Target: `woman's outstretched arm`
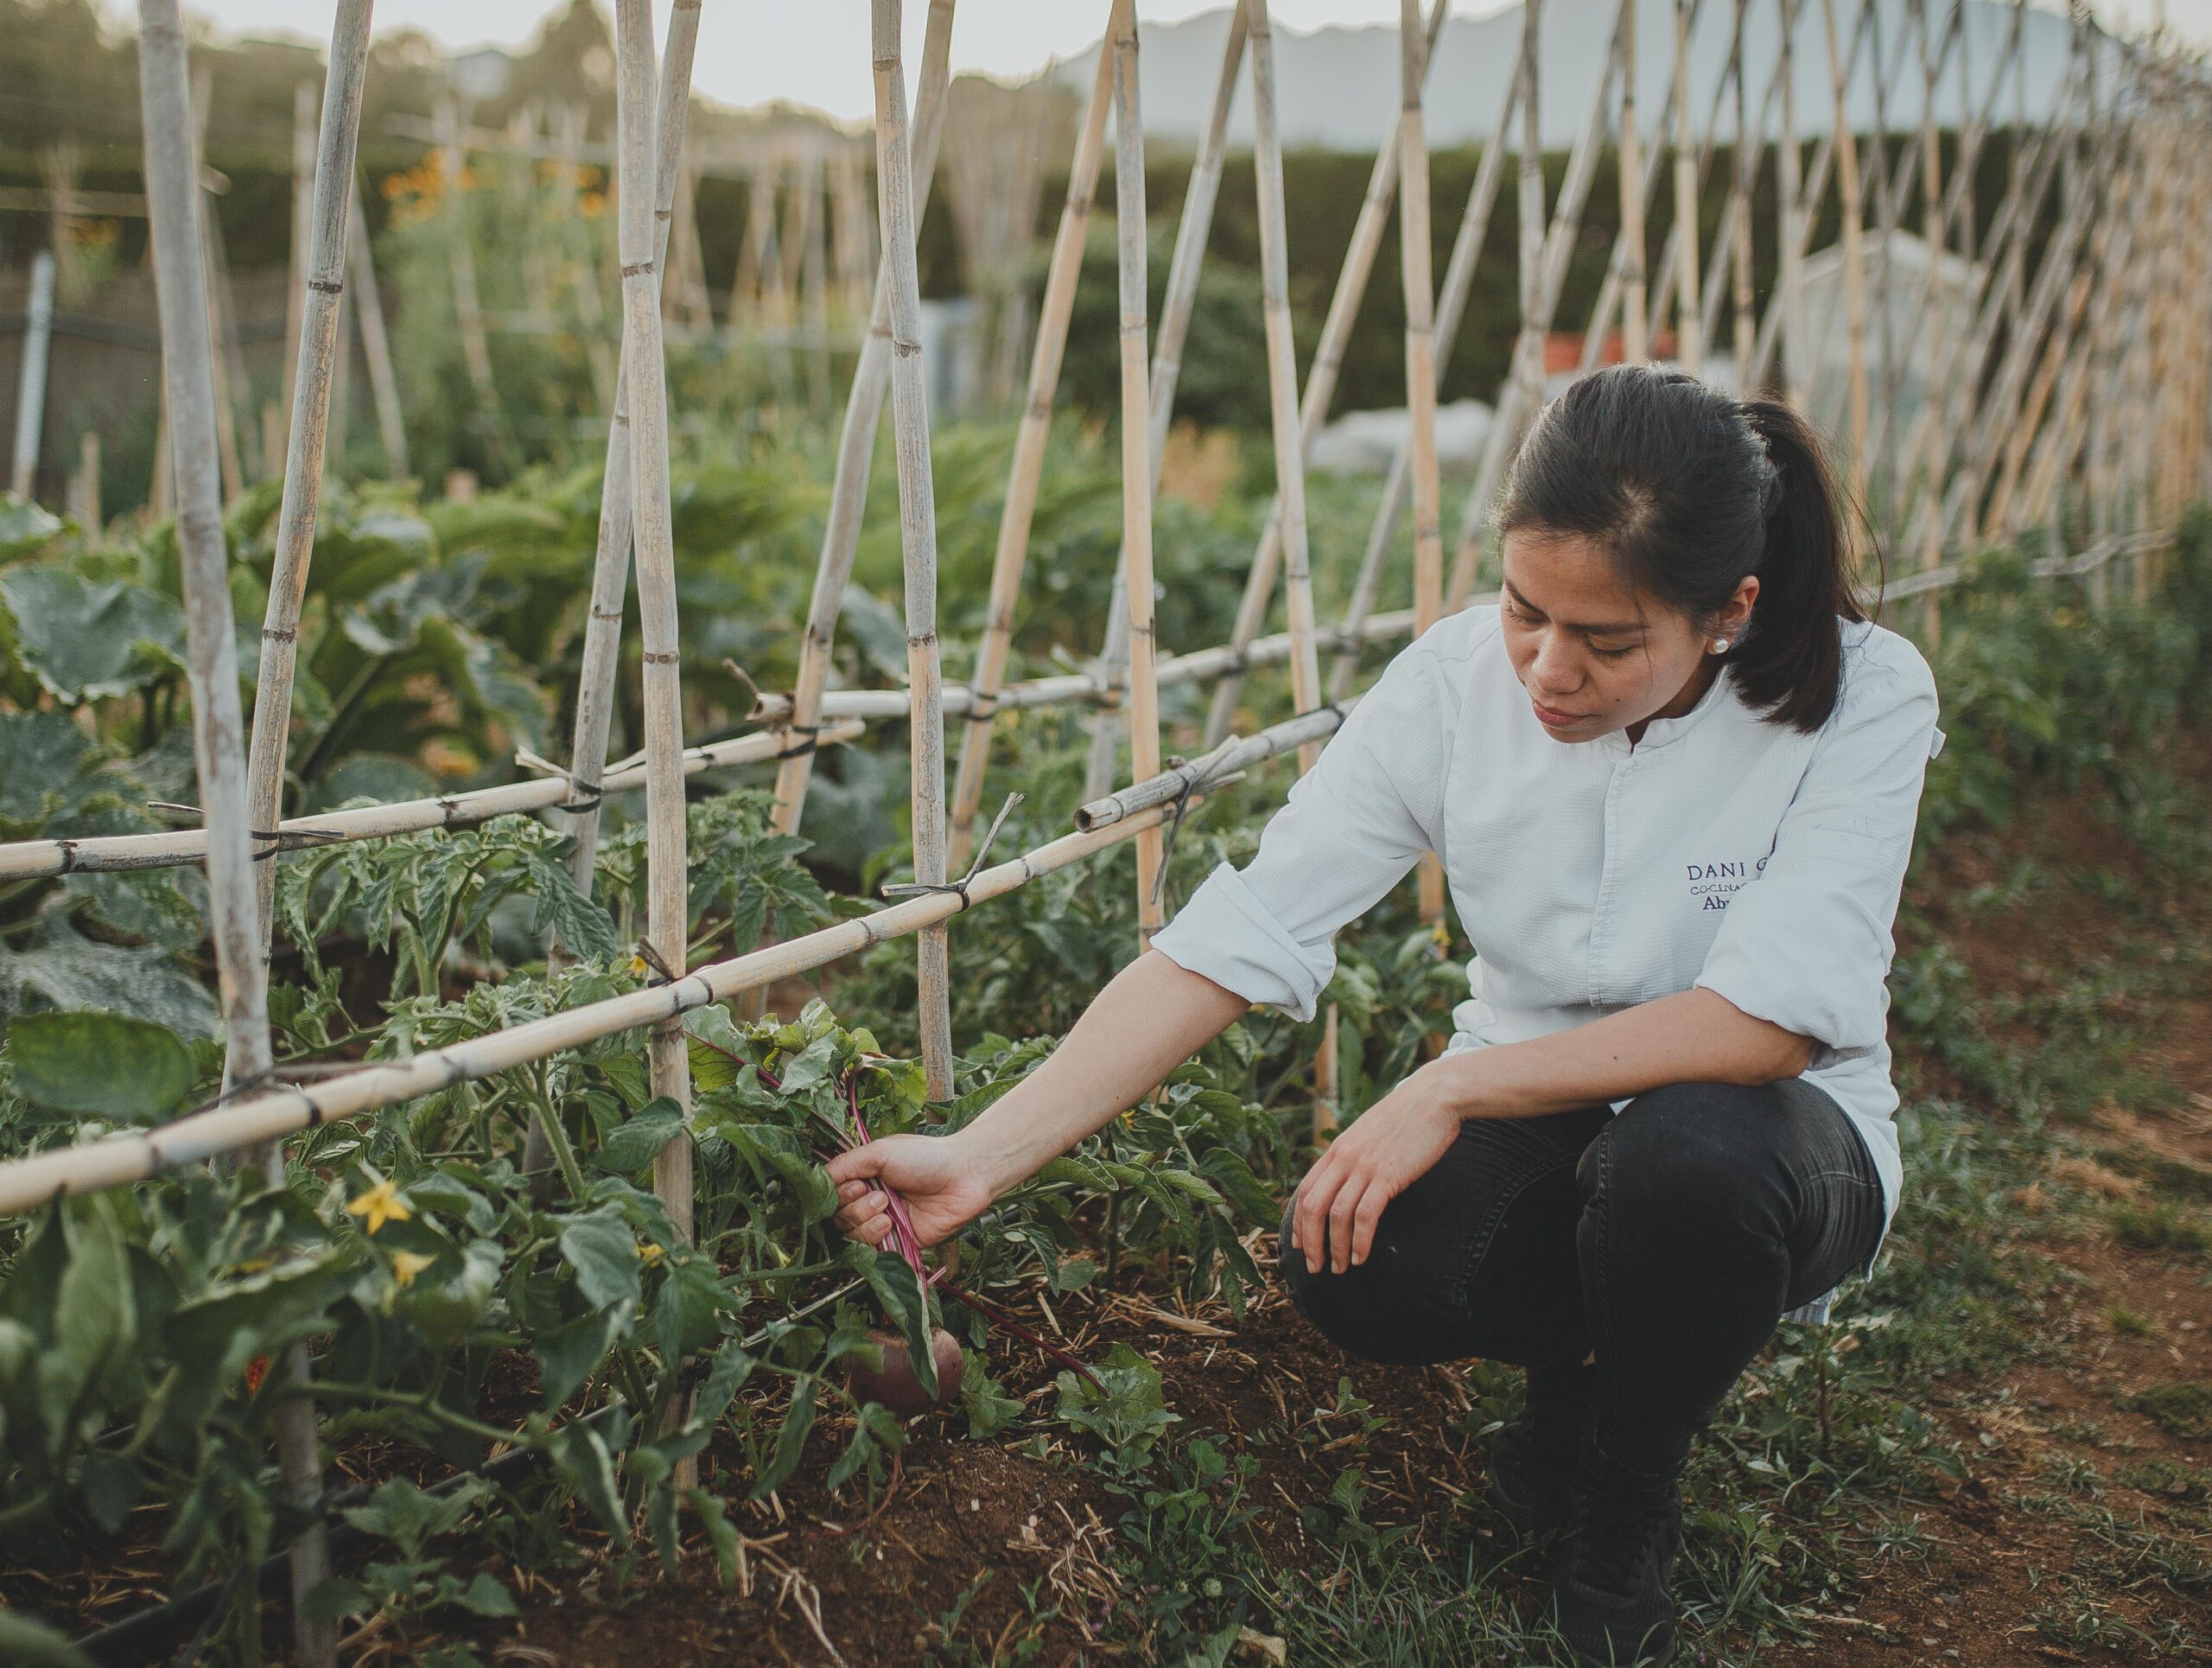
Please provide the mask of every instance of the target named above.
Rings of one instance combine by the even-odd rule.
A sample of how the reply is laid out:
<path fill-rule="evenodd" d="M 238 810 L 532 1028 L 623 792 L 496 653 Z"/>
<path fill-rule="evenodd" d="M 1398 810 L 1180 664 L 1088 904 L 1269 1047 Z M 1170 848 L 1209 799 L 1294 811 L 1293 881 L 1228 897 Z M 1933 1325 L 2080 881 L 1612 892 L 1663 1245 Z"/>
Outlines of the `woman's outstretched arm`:
<path fill-rule="evenodd" d="M 1000 1196 L 1132 1105 L 1249 1009 L 1246 999 L 1153 950 L 1123 969 L 1093 1000 L 1052 1055 L 965 1128 L 948 1136 L 893 1136 L 838 1154 L 826 1168 L 839 1188 L 838 1226 L 868 1244 L 882 1244 L 890 1232 L 886 1197 L 876 1180 L 901 1194 L 925 1245 L 937 1243 L 957 1231 Z"/>

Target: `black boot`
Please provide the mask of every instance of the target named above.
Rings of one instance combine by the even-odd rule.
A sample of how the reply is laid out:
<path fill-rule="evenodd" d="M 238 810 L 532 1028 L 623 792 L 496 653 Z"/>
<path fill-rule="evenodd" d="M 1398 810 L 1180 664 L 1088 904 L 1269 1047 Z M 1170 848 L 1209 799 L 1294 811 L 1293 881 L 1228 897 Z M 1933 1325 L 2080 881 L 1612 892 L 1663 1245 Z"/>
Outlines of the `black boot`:
<path fill-rule="evenodd" d="M 1677 1621 L 1669 1589 L 1682 1531 L 1678 1468 L 1663 1474 L 1637 1471 L 1608 1458 L 1593 1441 L 1586 1446 L 1574 1486 L 1572 1509 L 1553 1582 L 1559 1628 L 1583 1668 L 1658 1668 L 1674 1657 Z"/>
<path fill-rule="evenodd" d="M 1539 1538 L 1562 1527 L 1568 1518 L 1580 1449 L 1594 1419 L 1595 1367 L 1570 1362 L 1529 1370 L 1526 1412 L 1493 1436 L 1489 1455 L 1489 1501 L 1523 1538 Z"/>

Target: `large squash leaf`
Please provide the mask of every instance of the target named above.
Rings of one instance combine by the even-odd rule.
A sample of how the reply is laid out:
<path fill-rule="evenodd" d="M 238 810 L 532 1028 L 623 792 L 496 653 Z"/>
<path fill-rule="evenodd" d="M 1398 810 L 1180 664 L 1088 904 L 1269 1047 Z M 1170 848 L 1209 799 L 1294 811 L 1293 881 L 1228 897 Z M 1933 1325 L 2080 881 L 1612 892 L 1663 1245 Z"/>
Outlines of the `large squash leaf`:
<path fill-rule="evenodd" d="M 17 656 L 46 691 L 64 705 L 134 692 L 163 673 L 182 669 L 185 617 L 177 602 L 144 585 L 124 579 L 95 580 L 59 564 L 36 564 L 0 572 L 0 602 L 12 617 Z"/>

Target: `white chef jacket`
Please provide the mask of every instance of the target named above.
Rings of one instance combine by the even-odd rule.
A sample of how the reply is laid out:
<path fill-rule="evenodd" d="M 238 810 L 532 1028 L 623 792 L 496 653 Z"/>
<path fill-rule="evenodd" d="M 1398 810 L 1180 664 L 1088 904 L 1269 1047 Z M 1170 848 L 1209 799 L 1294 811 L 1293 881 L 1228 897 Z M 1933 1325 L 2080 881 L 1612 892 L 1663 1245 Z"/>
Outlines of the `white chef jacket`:
<path fill-rule="evenodd" d="M 1843 645 L 1840 697 L 1829 720 L 1813 735 L 1764 719 L 1741 699 L 1726 669 L 1683 716 L 1652 719 L 1633 747 L 1623 730 L 1577 744 L 1554 740 L 1541 728 L 1508 659 L 1497 607 L 1450 615 L 1395 657 L 1264 829 L 1257 854 L 1243 869 L 1219 864 L 1153 944 L 1169 958 L 1249 1000 L 1310 1019 L 1334 969 L 1333 933 L 1382 899 L 1427 851 L 1438 853 L 1473 954 L 1468 999 L 1455 1007 L 1452 1052 L 1560 1031 L 1698 985 L 1815 1044 L 1805 1077 L 1834 1097 L 1863 1137 L 1884 1187 L 1885 1237 L 1902 1184 L 1886 1028 L 1891 927 L 1911 844 L 1925 766 L 1943 743 L 1933 674 L 1910 640 L 1878 625 L 1838 621 Z M 1794 1313 L 1824 1319 L 1826 1298 Z"/>

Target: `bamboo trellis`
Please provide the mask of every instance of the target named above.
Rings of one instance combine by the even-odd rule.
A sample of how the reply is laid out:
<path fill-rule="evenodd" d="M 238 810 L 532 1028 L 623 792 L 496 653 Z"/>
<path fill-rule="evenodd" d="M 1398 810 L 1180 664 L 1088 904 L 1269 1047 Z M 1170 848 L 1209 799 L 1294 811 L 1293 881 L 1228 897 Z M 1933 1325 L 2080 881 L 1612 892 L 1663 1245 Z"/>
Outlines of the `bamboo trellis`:
<path fill-rule="evenodd" d="M 582 831 L 597 793 L 644 786 L 652 864 L 649 939 L 673 977 L 632 995 L 307 1087 L 249 1086 L 228 1104 L 170 1125 L 0 1166 L 0 1211 L 25 1208 L 398 1102 L 588 1041 L 648 1029 L 658 1088 L 683 1098 L 681 1015 L 911 933 L 919 939 L 925 1055 L 933 1094 L 948 1089 L 952 1037 L 945 933 L 950 916 L 1134 838 L 1152 846 L 1170 811 L 1263 758 L 1311 753 L 1340 721 L 1358 650 L 1429 625 L 1472 585 L 1491 495 L 1544 389 L 1546 342 L 1568 288 L 1599 160 L 1613 135 L 1620 163 L 1621 226 L 1586 320 L 1582 357 L 1645 356 L 1675 319 L 1675 355 L 1687 367 L 1808 404 L 1840 385 L 1844 459 L 1854 484 L 1886 503 L 1915 569 L 1889 588 L 1923 604 L 1971 573 L 1980 539 L 2052 527 L 2031 572 L 2141 590 L 2182 502 L 2203 491 L 2209 457 L 2212 234 L 2205 152 L 2212 97 L 2202 72 L 2154 48 L 2113 40 L 2077 11 L 2064 69 L 2032 111 L 2023 43 L 2053 21 L 2015 1 L 1999 51 L 1968 54 L 1959 0 L 1915 0 L 1893 41 L 1878 14 L 1827 0 L 1731 0 L 1717 84 L 1689 73 L 1702 35 L 1697 0 L 1680 0 L 1670 92 L 1645 147 L 1634 82 L 1640 46 L 1630 11 L 1619 16 L 1557 191 L 1546 202 L 1535 7 L 1448 263 L 1437 283 L 1427 268 L 1427 154 L 1421 114 L 1446 5 L 1402 7 L 1402 76 L 1364 204 L 1302 393 L 1290 352 L 1282 182 L 1265 0 L 1240 0 L 1211 122 L 1202 132 L 1158 341 L 1147 354 L 1136 6 L 1099 0 L 1108 41 L 1079 143 L 1062 242 L 1080 245 L 1111 105 L 1117 121 L 1127 634 L 1081 672 L 1006 682 L 1038 475 L 1073 283 L 1073 255 L 1057 258 L 1044 302 L 982 650 L 969 684 L 941 685 L 927 411 L 917 330 L 916 223 L 933 165 L 946 87 L 951 0 L 931 0 L 915 131 L 909 134 L 896 0 L 873 0 L 881 244 L 875 321 L 852 391 L 799 675 L 756 703 L 753 733 L 683 748 L 670 522 L 659 271 L 682 144 L 696 0 L 679 4 L 656 101 L 645 0 L 622 0 L 622 372 L 587 665 L 611 667 L 633 543 L 645 630 L 648 748 L 642 760 L 605 765 L 604 710 L 577 738 L 568 770 L 442 799 L 276 822 L 274 797 L 250 801 L 224 589 L 206 258 L 188 232 L 198 213 L 181 37 L 167 0 L 144 0 L 150 175 L 206 828 L 0 847 L 0 879 L 204 862 L 208 870 L 234 1080 L 269 1073 L 251 857 L 323 838 L 376 838 L 508 812 L 563 810 Z M 1225 150 L 1230 92 L 1249 60 L 1273 422 L 1281 476 L 1231 642 L 1179 655 L 1150 653 L 1150 507 Z M 737 762 L 779 762 L 779 824 L 796 827 L 813 751 L 904 720 L 914 767 L 914 868 L 919 896 L 697 971 L 683 967 L 683 782 L 689 774 Z M 1313 616 L 1300 464 L 1330 404 L 1390 205 L 1402 185 L 1408 435 L 1339 624 Z M 949 885 L 944 725 L 968 720 L 954 824 L 964 829 L 982 795 L 996 711 L 1052 703 L 1097 708 L 1109 761 L 1119 714 L 1135 719 L 1134 777 L 1088 797 L 1077 832 Z M 348 261 L 357 65 L 343 39 L 367 0 L 346 0 L 315 162 L 313 224 L 302 245 L 299 374 L 268 640 L 280 663 L 311 525 L 337 290 Z M 1516 340 L 1448 587 L 1442 585 L 1432 423 L 1509 160 L 1518 165 L 1521 242 Z M 828 688 L 831 636 L 865 511 L 867 465 L 886 391 L 894 393 L 909 649 L 904 689 Z M 1243 742 L 1159 769 L 1158 691 L 1215 682 L 1214 732 L 1255 667 L 1286 666 L 1300 716 Z M 819 201 L 761 254 L 762 282 L 852 286 L 864 238 Z M 1929 252 L 1965 272 L 1959 305 L 1935 305 L 1933 264 L 1892 321 L 1893 232 L 1916 222 Z M 1414 510 L 1412 606 L 1382 613 L 1383 557 L 1409 494 Z M 1972 181 L 2004 92 L 2013 96 L 2005 191 L 1980 202 Z M 1840 299 L 1807 290 L 1815 226 L 1834 226 Z M 690 1188 L 687 1143 L 672 1143 L 656 1180 L 679 1220 Z M 1698 219 L 1707 178 L 1730 136 L 1724 211 L 1708 245 Z M 1910 355 L 1932 392 L 1916 420 L 1896 415 L 1899 358 Z M 1909 59 L 1921 106 L 1901 133 L 1888 118 L 1887 92 Z M 283 677 L 264 672 L 257 727 L 282 742 Z M 1672 175 L 1675 225 L 1655 257 L 1646 214 Z M 456 183 L 464 134 L 450 109 L 438 130 Z M 1770 20 L 1780 32 L 1772 63 L 1738 43 Z M 1287 579 L 1287 631 L 1262 633 L 1277 579 Z M 1876 93 L 1870 131 L 1852 99 L 1864 66 Z M 1319 659 L 1336 656 L 1338 703 L 1322 705 Z M 1840 361 L 1825 352 L 1826 311 L 1844 320 Z M 1146 928 L 1157 859 L 1139 863 Z M 606 672 L 588 672 L 580 709 L 604 695 Z"/>

